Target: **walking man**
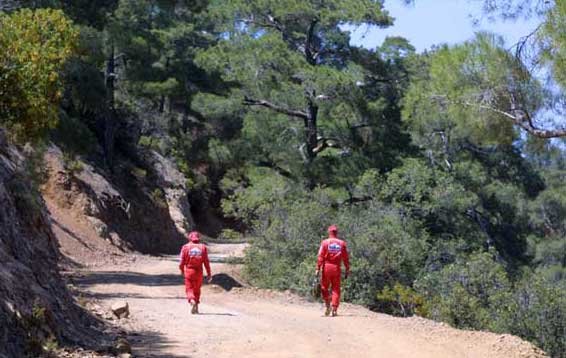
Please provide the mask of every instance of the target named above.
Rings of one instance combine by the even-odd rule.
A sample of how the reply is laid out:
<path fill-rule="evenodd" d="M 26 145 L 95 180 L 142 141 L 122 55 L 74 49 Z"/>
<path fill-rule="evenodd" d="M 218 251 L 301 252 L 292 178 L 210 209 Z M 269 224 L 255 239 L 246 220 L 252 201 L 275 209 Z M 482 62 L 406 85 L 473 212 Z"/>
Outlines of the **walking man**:
<path fill-rule="evenodd" d="M 318 256 L 316 274 L 318 276 L 322 269 L 321 287 L 322 297 L 326 305 L 325 316 L 331 315 L 336 316 L 340 300 L 341 266 L 343 261 L 346 271 L 345 279 L 349 276 L 350 270 L 349 259 L 346 242 L 338 238 L 338 227 L 332 224 L 328 229 L 328 238 L 322 241 L 319 251 Z M 331 299 L 329 292 L 331 286 Z"/>
<path fill-rule="evenodd" d="M 191 304 L 191 314 L 198 314 L 198 306 L 200 302 L 201 287 L 203 279 L 203 264 L 207 274 L 207 281 L 211 282 L 212 277 L 208 255 L 206 246 L 200 242 L 200 235 L 196 230 L 188 234 L 189 243 L 186 244 L 181 248 L 179 269 L 184 277 L 186 294 L 188 302 Z"/>

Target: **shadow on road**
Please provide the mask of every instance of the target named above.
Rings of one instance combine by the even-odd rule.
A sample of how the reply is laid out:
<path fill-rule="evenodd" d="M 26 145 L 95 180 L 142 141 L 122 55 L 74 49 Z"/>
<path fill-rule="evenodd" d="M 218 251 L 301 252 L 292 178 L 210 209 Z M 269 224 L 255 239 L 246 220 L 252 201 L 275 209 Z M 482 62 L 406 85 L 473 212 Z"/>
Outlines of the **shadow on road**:
<path fill-rule="evenodd" d="M 179 296 L 152 296 L 144 295 L 136 293 L 117 292 L 109 293 L 101 293 L 97 292 L 85 291 L 81 292 L 81 296 L 85 298 L 89 298 L 101 300 L 110 299 L 136 299 L 159 300 L 186 300 L 186 297 L 184 295 L 184 291 L 179 290 Z"/>
<path fill-rule="evenodd" d="M 135 357 L 144 358 L 190 358 L 191 356 L 186 354 L 180 355 L 173 355 L 169 353 L 164 353 L 170 348 L 176 346 L 175 342 L 171 342 L 164 337 L 161 333 L 153 331 L 141 331 L 137 332 L 132 332 L 128 335 L 128 339 L 132 346 L 134 355 Z"/>
<path fill-rule="evenodd" d="M 178 274 L 160 274 L 152 275 L 134 272 L 116 271 L 109 271 L 107 272 L 100 272 L 88 273 L 75 278 L 75 282 L 80 286 L 89 286 L 101 284 L 128 284 L 144 286 L 168 286 L 183 285 L 183 278 Z"/>
<path fill-rule="evenodd" d="M 90 286 L 105 284 L 133 285 L 154 287 L 165 286 L 180 286 L 184 285 L 184 280 L 182 276 L 178 274 L 157 274 L 153 275 L 133 272 L 119 271 L 110 271 L 106 272 L 96 272 L 83 274 L 74 278 L 75 283 L 84 290 Z M 239 282 L 229 275 L 224 273 L 213 275 L 211 284 L 219 286 L 226 291 L 229 291 L 236 287 L 244 287 Z"/>
<path fill-rule="evenodd" d="M 356 318 L 360 317 L 367 318 L 371 316 L 364 314 L 357 314 L 345 313 L 341 313 L 339 312 L 337 317 L 331 317 L 334 318 L 344 317 L 342 318 L 351 317 L 356 317 Z"/>
<path fill-rule="evenodd" d="M 217 285 L 221 287 L 226 291 L 229 291 L 236 287 L 242 287 L 242 285 L 232 277 L 231 276 L 224 273 L 220 273 L 220 274 L 213 275 L 211 283 Z"/>

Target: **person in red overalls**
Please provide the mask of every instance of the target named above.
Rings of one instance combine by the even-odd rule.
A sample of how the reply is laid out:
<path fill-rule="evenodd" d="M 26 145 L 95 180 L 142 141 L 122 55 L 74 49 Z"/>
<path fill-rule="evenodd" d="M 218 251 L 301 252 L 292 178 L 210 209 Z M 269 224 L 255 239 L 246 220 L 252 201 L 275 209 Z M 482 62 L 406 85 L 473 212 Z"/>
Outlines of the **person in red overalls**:
<path fill-rule="evenodd" d="M 346 242 L 338 238 L 338 229 L 335 225 L 331 225 L 328 229 L 329 238 L 322 241 L 319 251 L 318 256 L 316 274 L 318 276 L 322 267 L 321 290 L 323 299 L 326 305 L 325 316 L 331 315 L 336 317 L 340 299 L 341 265 L 343 261 L 346 270 L 345 279 L 349 276 L 350 271 L 349 258 Z M 329 294 L 330 285 L 332 288 L 331 301 Z"/>
<path fill-rule="evenodd" d="M 200 302 L 201 287 L 203 279 L 203 264 L 207 272 L 207 281 L 211 282 L 212 277 L 208 255 L 206 246 L 200 242 L 200 235 L 196 230 L 188 234 L 189 242 L 182 247 L 180 255 L 180 261 L 179 268 L 182 275 L 184 275 L 187 300 L 192 305 L 191 312 L 193 314 L 198 314 L 198 306 Z"/>

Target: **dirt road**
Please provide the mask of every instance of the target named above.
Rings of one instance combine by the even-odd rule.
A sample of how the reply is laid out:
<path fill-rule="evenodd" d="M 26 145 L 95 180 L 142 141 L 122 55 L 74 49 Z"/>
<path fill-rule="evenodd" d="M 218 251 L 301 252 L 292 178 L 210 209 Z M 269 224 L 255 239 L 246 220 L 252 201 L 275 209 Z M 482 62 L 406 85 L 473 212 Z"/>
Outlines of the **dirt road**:
<path fill-rule="evenodd" d="M 211 266 L 215 275 L 213 283 L 204 287 L 200 315 L 190 315 L 175 257 L 161 258 L 142 258 L 126 266 L 86 273 L 80 281 L 81 288 L 107 306 L 118 300 L 128 301 L 132 315 L 125 323 L 128 330 L 136 332 L 130 337 L 136 357 L 392 357 L 432 357 L 436 358 L 473 357 L 538 357 L 531 345 L 513 336 L 455 330 L 445 325 L 419 318 L 402 319 L 374 313 L 356 305 L 342 305 L 338 318 L 324 317 L 321 304 L 307 302 L 293 295 L 238 287 L 238 267 L 216 262 Z M 227 255 L 238 255 L 241 251 L 241 245 L 210 245 L 210 251 L 217 262 Z"/>

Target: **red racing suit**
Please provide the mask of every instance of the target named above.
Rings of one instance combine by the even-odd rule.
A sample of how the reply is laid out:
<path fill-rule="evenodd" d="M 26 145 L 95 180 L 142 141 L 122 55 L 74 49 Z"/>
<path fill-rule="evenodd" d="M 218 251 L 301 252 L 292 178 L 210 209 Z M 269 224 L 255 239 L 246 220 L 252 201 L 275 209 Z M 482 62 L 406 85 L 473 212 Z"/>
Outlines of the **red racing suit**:
<path fill-rule="evenodd" d="M 331 237 L 322 241 L 318 254 L 317 269 L 322 271 L 321 285 L 322 297 L 326 303 L 330 303 L 329 290 L 332 286 L 332 291 L 331 304 L 334 309 L 338 308 L 340 300 L 341 268 L 341 263 L 343 262 L 348 275 L 350 270 L 349 257 L 346 242 L 336 237 Z"/>
<path fill-rule="evenodd" d="M 207 276 L 211 277 L 211 270 L 206 246 L 196 239 L 184 245 L 181 250 L 179 268 L 184 274 L 186 295 L 189 302 L 192 300 L 196 303 L 200 303 L 201 286 L 203 279 L 203 264 L 207 272 Z"/>

